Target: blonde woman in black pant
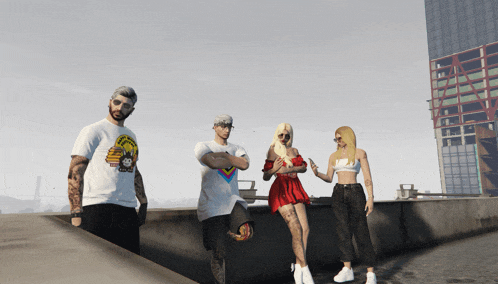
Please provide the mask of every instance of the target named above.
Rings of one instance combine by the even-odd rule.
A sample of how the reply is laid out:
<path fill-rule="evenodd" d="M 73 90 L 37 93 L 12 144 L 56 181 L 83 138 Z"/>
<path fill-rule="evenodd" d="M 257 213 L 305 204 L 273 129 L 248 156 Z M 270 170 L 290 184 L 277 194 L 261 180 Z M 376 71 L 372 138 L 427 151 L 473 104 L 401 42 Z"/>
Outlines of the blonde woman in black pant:
<path fill-rule="evenodd" d="M 332 208 L 337 221 L 336 229 L 339 237 L 339 247 L 342 253 L 341 260 L 344 264 L 343 269 L 334 277 L 334 281 L 340 283 L 354 280 L 354 275 L 351 266 L 351 262 L 354 257 L 354 249 L 352 243 L 352 237 L 354 234 L 360 254 L 367 265 L 367 279 L 366 284 L 376 284 L 376 277 L 374 272 L 375 256 L 369 233 L 366 217 L 372 212 L 374 207 L 373 200 L 373 186 L 366 151 L 356 148 L 356 138 L 353 131 L 350 127 L 344 126 L 336 129 L 334 141 L 337 143 L 337 151 L 331 154 L 329 160 L 327 174 L 319 173 L 317 167 L 310 159 L 312 169 L 315 175 L 328 183 L 332 182 L 334 172 L 337 172 L 338 182 L 334 187 L 332 198 Z M 368 200 L 366 199 L 361 184 L 357 183 L 357 176 L 361 168 L 363 172 L 364 180 L 368 196 Z"/>

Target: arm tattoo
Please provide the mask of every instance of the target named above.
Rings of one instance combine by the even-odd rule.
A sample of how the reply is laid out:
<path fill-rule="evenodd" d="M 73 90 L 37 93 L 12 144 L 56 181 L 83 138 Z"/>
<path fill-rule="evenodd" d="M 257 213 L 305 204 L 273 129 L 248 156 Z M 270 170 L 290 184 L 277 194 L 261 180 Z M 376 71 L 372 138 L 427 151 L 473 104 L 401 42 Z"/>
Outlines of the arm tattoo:
<path fill-rule="evenodd" d="M 365 182 L 365 186 L 373 186 L 373 184 L 371 180 L 366 180 Z"/>
<path fill-rule="evenodd" d="M 83 177 L 89 162 L 89 161 L 86 157 L 78 156 L 74 156 L 71 161 L 70 166 L 68 177 L 68 195 L 70 206 L 70 211 L 77 211 L 82 209 L 81 203 L 82 199 L 83 188 L 84 182 Z"/>
<path fill-rule="evenodd" d="M 142 176 L 138 170 L 138 168 L 136 168 L 135 171 L 134 185 L 135 185 L 136 196 L 140 203 L 140 204 L 147 203 L 147 198 L 145 192 Z"/>

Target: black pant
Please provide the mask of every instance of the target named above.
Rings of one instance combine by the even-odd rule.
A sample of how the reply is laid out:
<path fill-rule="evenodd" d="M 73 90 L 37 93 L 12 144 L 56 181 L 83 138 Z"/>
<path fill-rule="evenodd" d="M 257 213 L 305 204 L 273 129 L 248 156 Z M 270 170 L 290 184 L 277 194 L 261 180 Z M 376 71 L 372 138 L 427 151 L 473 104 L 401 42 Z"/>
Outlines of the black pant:
<path fill-rule="evenodd" d="M 375 266 L 375 254 L 370 237 L 365 210 L 366 200 L 361 183 L 343 185 L 339 183 L 335 185 L 332 196 L 332 208 L 337 221 L 336 229 L 339 239 L 339 247 L 342 253 L 341 262 L 351 262 L 354 258 L 354 248 L 352 242 L 352 236 L 354 235 L 359 252 L 368 268 Z"/>
<path fill-rule="evenodd" d="M 232 210 L 230 214 L 212 217 L 202 221 L 203 239 L 203 243 L 207 251 L 208 250 L 212 250 L 211 267 L 212 272 L 217 284 L 226 284 L 226 277 L 225 260 L 227 253 L 227 246 L 229 238 L 228 235 L 228 231 L 234 233 L 238 233 L 239 227 L 245 223 L 254 223 L 248 211 L 242 205 L 237 202 Z"/>
<path fill-rule="evenodd" d="M 219 251 L 224 258 L 224 251 L 225 243 L 228 239 L 227 231 L 231 231 L 233 233 L 238 234 L 239 227 L 245 223 L 249 223 L 253 224 L 253 221 L 248 211 L 240 203 L 236 202 L 230 214 L 226 215 L 215 216 L 202 221 L 203 239 L 203 243 L 206 250 L 214 250 Z"/>
<path fill-rule="evenodd" d="M 108 241 L 137 254 L 140 254 L 139 237 L 139 226 L 138 217 L 135 208 L 128 207 L 112 204 L 97 204 L 97 205 L 83 206 L 82 221 L 81 228 Z"/>

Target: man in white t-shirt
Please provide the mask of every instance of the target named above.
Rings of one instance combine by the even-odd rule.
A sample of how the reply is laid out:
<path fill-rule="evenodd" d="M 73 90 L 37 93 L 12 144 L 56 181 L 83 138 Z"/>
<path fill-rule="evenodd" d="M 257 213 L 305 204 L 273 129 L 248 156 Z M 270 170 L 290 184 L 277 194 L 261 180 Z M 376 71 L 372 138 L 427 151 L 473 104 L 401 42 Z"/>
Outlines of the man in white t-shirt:
<path fill-rule="evenodd" d="M 202 224 L 204 245 L 207 250 L 212 250 L 211 268 L 216 281 L 221 284 L 225 284 L 225 267 L 226 243 L 230 237 L 237 241 L 243 241 L 252 237 L 253 231 L 253 222 L 247 210 L 248 203 L 239 196 L 238 181 L 238 170 L 246 170 L 249 166 L 249 158 L 245 150 L 241 147 L 227 142 L 231 132 L 233 120 L 230 115 L 219 115 L 214 119 L 215 140 L 197 143 L 195 147 L 195 155 L 201 165 L 201 172 L 202 180 L 201 191 L 198 203 L 198 217 Z"/>
<path fill-rule="evenodd" d="M 147 210 L 147 202 L 142 177 L 136 165 L 139 152 L 136 136 L 131 130 L 124 126 L 125 119 L 132 114 L 137 98 L 135 91 L 129 87 L 123 86 L 116 89 L 109 102 L 109 112 L 106 118 L 83 128 L 80 133 L 73 147 L 68 178 L 68 195 L 72 217 L 71 223 L 113 243 L 138 254 L 140 253 L 139 240 L 139 226 L 145 222 Z M 138 215 L 135 209 L 137 203 L 136 198 L 141 202 Z"/>

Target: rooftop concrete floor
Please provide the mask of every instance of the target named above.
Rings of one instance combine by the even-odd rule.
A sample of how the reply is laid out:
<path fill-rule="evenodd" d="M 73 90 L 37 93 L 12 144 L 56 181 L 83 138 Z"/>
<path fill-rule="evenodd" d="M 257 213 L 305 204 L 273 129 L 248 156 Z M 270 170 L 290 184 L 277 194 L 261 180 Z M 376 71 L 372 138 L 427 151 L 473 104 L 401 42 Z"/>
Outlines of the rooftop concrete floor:
<path fill-rule="evenodd" d="M 497 231 L 447 243 L 435 247 L 416 250 L 379 260 L 375 269 L 378 284 L 421 284 L 432 283 L 436 284 L 457 283 L 491 284 L 498 283 L 498 231 Z M 335 283 L 332 278 L 343 268 L 341 263 L 319 268 L 311 268 L 315 284 Z M 366 283 L 366 267 L 362 265 L 352 265 L 356 280 L 347 283 L 355 284 Z M 282 280 L 282 284 L 294 284 L 291 277 Z"/>
<path fill-rule="evenodd" d="M 153 262 L 148 260 L 97 237 L 81 229 L 74 227 L 54 216 L 50 216 L 46 214 L 0 214 L 0 283 L 5 284 L 16 283 L 48 283 L 52 284 L 65 283 L 118 283 L 122 284 L 155 283 L 190 284 L 194 282 Z"/>

